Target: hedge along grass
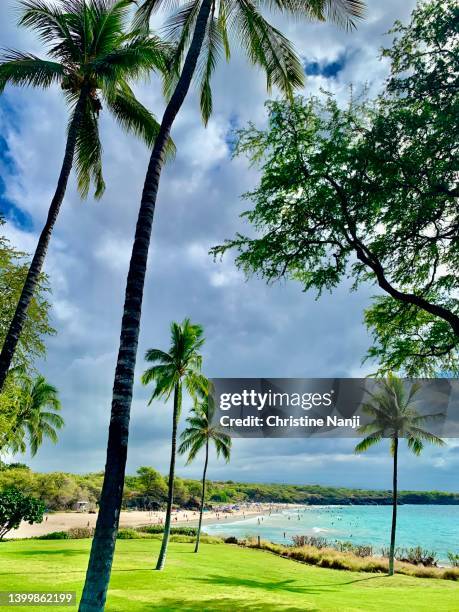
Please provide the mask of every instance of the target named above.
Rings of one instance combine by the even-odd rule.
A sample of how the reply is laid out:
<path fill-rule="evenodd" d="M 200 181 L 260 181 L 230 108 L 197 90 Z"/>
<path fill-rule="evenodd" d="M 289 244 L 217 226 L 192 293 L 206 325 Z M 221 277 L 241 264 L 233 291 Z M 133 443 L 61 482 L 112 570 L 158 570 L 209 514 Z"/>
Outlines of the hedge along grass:
<path fill-rule="evenodd" d="M 348 552 L 340 552 L 330 548 L 317 548 L 312 546 L 290 547 L 263 540 L 259 542 L 257 538 L 249 538 L 237 541 L 240 546 L 251 548 L 259 548 L 280 556 L 304 563 L 325 568 L 358 572 L 381 573 L 388 573 L 388 559 L 380 557 L 360 557 Z M 442 568 L 418 566 L 411 564 L 395 561 L 395 573 L 409 576 L 423 578 L 432 578 L 459 581 L 459 568 Z M 233 537 L 230 543 L 235 543 Z"/>

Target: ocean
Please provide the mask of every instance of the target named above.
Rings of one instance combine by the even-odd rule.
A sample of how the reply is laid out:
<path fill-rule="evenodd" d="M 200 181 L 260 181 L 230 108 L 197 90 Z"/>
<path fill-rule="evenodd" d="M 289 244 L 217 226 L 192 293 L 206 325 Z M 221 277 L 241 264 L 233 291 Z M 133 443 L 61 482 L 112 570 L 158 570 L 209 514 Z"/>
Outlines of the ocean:
<path fill-rule="evenodd" d="M 389 546 L 392 510 L 392 506 L 305 506 L 298 509 L 288 509 L 242 520 L 232 521 L 230 516 L 215 523 L 209 524 L 204 527 L 205 532 L 211 535 L 258 536 L 273 542 L 291 544 L 293 535 L 309 535 L 320 536 L 332 541 L 349 541 L 356 544 L 371 544 L 375 549 L 375 554 L 380 554 L 381 548 Z M 398 506 L 396 547 L 421 546 L 425 549 L 435 551 L 441 563 L 447 563 L 447 551 L 459 553 L 459 505 L 406 505 Z"/>

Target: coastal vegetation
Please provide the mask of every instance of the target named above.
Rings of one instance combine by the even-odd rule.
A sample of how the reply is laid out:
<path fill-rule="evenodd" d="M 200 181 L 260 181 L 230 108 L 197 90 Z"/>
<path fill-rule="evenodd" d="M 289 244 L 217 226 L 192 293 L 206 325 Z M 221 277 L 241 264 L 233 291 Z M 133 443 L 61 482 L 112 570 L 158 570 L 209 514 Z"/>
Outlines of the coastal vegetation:
<path fill-rule="evenodd" d="M 227 462 L 230 460 L 231 448 L 231 437 L 224 433 L 214 424 L 213 419 L 215 408 L 213 397 L 209 393 L 209 388 L 207 392 L 201 400 L 196 400 L 191 414 L 186 420 L 187 426 L 181 435 L 181 443 L 179 449 L 180 454 L 188 453 L 187 464 L 193 461 L 201 449 L 205 447 L 205 456 L 202 480 L 202 486 L 200 503 L 198 528 L 196 538 L 195 553 L 198 552 L 200 540 L 203 514 L 205 504 L 206 490 L 206 478 L 209 459 L 209 446 L 211 442 L 215 447 L 217 458 L 221 455 Z"/>
<path fill-rule="evenodd" d="M 61 408 L 57 389 L 38 373 L 35 363 L 46 355 L 45 338 L 56 333 L 50 323 L 50 288 L 47 276 L 40 273 L 35 294 L 30 304 L 8 377 L 0 394 L 0 454 L 23 452 L 28 448 L 34 456 L 45 438 L 57 442 L 57 432 L 64 424 L 63 418 L 58 414 Z M 0 236 L 0 289 L 2 304 L 0 311 L 0 344 L 4 342 L 12 317 L 29 269 L 28 255 L 14 248 L 4 236 Z M 5 224 L 0 216 L 0 227 Z"/>
<path fill-rule="evenodd" d="M 248 276 L 258 275 L 270 283 L 290 278 L 318 296 L 336 289 L 346 279 L 352 279 L 351 288 L 372 285 L 378 290 L 364 316 L 374 342 L 365 356 L 378 372 L 399 371 L 407 375 L 435 377 L 440 371 L 453 375 L 459 373 L 459 278 L 457 262 L 458 226 L 458 187 L 457 124 L 459 85 L 457 19 L 457 2 L 419 2 L 407 26 L 396 22 L 394 44 L 383 52 L 392 69 L 381 95 L 370 100 L 366 91 L 351 90 L 347 106 L 331 93 L 288 101 L 274 100 L 267 103 L 267 126 L 260 128 L 252 123 L 234 133 L 234 155 L 245 156 L 261 174 L 256 186 L 243 196 L 251 205 L 242 215 L 249 229 L 211 250 L 216 257 L 232 249 L 237 253 L 236 263 Z"/>
<path fill-rule="evenodd" d="M 355 446 L 355 452 L 360 453 L 365 452 L 386 438 L 390 439 L 390 451 L 393 458 L 392 519 L 389 558 L 389 575 L 393 575 L 394 571 L 395 545 L 397 517 L 398 475 L 398 457 L 400 440 L 406 439 L 408 449 L 417 456 L 421 453 L 426 442 L 442 447 L 445 443 L 442 439 L 425 429 L 425 424 L 441 416 L 439 413 L 433 414 L 421 415 L 416 408 L 416 395 L 422 386 L 419 382 L 412 384 L 408 391 L 405 387 L 405 382 L 389 372 L 387 379 L 379 381 L 377 390 L 371 393 L 366 391 L 370 398 L 362 404 L 362 410 L 371 417 L 371 421 L 359 428 L 359 432 L 367 436 Z"/>
<path fill-rule="evenodd" d="M 388 490 L 353 489 L 342 487 L 323 486 L 314 484 L 300 485 L 277 483 L 245 483 L 233 481 L 219 481 L 207 480 L 206 493 L 207 505 L 226 505 L 242 503 L 269 503 L 319 505 L 392 505 L 392 492 Z M 78 500 L 86 500 L 94 504 L 98 502 L 104 473 L 76 474 L 61 472 L 38 473 L 21 464 L 4 465 L 0 466 L 0 489 L 14 486 L 44 501 L 48 510 L 53 511 L 71 510 Z M 153 468 L 145 466 L 138 470 L 136 475 L 127 475 L 123 498 L 123 508 L 165 508 L 167 500 L 167 478 Z M 436 491 L 398 491 L 398 504 L 420 504 L 459 505 L 459 493 Z M 201 481 L 175 476 L 174 499 L 178 507 L 199 508 L 202 485 Z"/>
<path fill-rule="evenodd" d="M 160 399 L 169 400 L 173 394 L 172 434 L 170 466 L 168 480 L 167 502 L 163 540 L 157 563 L 156 570 L 162 570 L 165 564 L 171 524 L 171 517 L 174 494 L 174 488 L 177 436 L 179 422 L 182 406 L 183 386 L 189 394 L 196 401 L 198 394 L 205 395 L 208 391 L 208 381 L 201 372 L 202 364 L 202 357 L 199 351 L 204 344 L 203 329 L 200 325 L 192 324 L 189 319 L 185 319 L 181 325 L 175 322 L 171 323 L 171 344 L 168 352 L 157 349 L 149 349 L 145 356 L 146 361 L 152 364 L 142 375 L 142 383 L 146 385 L 153 384 L 154 388 L 150 398 L 149 405 L 155 400 Z"/>
<path fill-rule="evenodd" d="M 0 491 L 0 541 L 10 531 L 18 528 L 21 522 L 25 521 L 31 524 L 42 521 L 43 515 L 45 508 L 44 503 L 31 496 L 25 494 L 13 487 Z"/>

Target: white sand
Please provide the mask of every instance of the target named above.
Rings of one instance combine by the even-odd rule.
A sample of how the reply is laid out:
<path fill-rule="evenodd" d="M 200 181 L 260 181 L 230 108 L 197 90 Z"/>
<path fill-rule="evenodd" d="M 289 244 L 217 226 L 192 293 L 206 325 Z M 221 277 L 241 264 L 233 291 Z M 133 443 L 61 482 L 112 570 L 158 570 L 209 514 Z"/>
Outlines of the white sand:
<path fill-rule="evenodd" d="M 38 536 L 57 531 L 66 531 L 71 528 L 78 527 L 95 527 L 97 515 L 84 512 L 59 512 L 46 515 L 42 523 L 30 525 L 23 522 L 18 529 L 8 533 L 6 538 L 26 538 Z M 205 512 L 203 518 L 203 523 L 224 522 L 228 520 L 242 519 L 251 516 L 264 514 L 272 510 L 290 507 L 285 504 L 246 504 L 240 505 L 240 509 L 229 512 L 224 512 L 216 510 Z M 164 523 L 165 511 L 150 512 L 146 511 L 121 511 L 120 527 L 136 527 L 144 525 Z M 172 524 L 188 525 L 192 526 L 196 525 L 200 514 L 196 511 L 182 510 L 173 512 Z"/>

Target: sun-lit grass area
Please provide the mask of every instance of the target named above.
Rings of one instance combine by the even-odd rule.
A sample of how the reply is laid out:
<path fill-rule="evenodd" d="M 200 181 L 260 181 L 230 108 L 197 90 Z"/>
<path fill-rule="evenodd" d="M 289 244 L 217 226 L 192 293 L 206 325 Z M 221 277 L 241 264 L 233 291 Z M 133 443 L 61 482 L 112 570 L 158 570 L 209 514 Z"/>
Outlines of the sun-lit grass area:
<path fill-rule="evenodd" d="M 459 611 L 459 585 L 451 581 L 397 576 L 390 578 L 385 576 L 318 568 L 278 557 L 264 551 L 221 544 L 204 544 L 198 555 L 194 554 L 192 544 L 171 542 L 166 568 L 163 572 L 152 571 L 159 547 L 159 540 L 118 540 L 117 548 L 106 610 L 123 612 L 152 610 L 217 611 L 231 612 L 236 610 L 294 612 L 319 610 L 344 612 L 381 610 L 402 611 Z M 37 541 L 25 540 L 0 544 L 0 590 L 76 590 L 80 595 L 90 546 L 90 540 Z"/>

